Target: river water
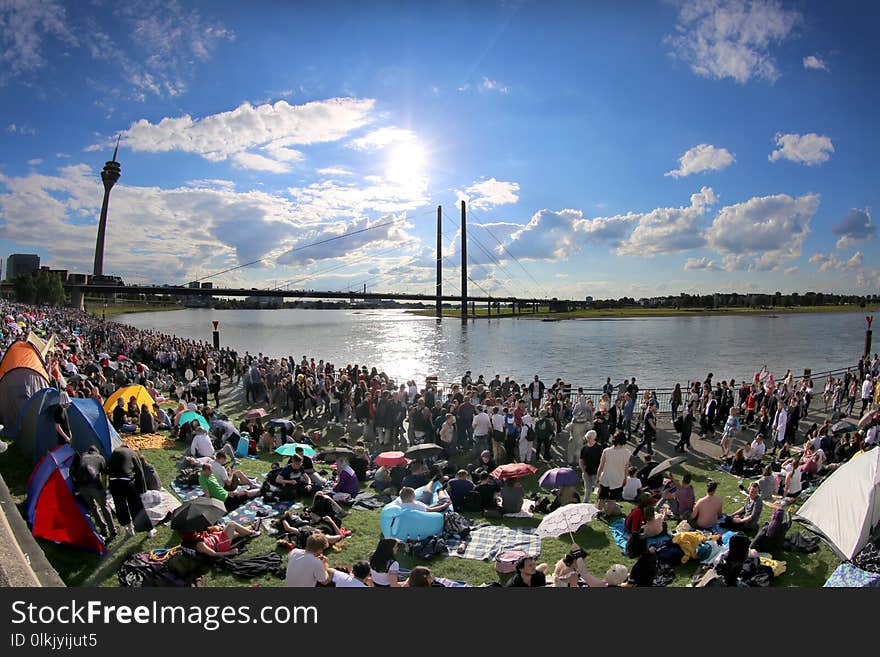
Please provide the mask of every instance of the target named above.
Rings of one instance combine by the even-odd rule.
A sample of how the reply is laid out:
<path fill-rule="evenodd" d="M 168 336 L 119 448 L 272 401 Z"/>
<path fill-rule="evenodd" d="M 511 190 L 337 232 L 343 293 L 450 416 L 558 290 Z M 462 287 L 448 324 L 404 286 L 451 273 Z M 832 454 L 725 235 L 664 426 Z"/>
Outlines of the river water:
<path fill-rule="evenodd" d="M 304 354 L 342 366 L 349 363 L 367 364 L 400 379 L 414 378 L 421 383 L 430 374 L 444 381 L 458 381 L 467 369 L 490 380 L 496 373 L 526 382 L 538 373 L 547 384 L 559 377 L 574 384 L 597 389 L 609 375 L 616 382 L 635 375 L 642 387 L 665 387 L 714 374 L 716 379 L 749 378 L 764 365 L 781 377 L 788 367 L 798 376 L 806 366 L 817 372 L 856 364 L 863 348 L 865 324 L 864 312 L 778 315 L 706 316 L 571 320 L 548 322 L 532 319 L 473 320 L 465 324 L 452 317 L 439 322 L 397 310 L 232 310 L 188 309 L 176 311 L 119 315 L 116 320 L 136 327 L 211 341 L 212 320 L 219 320 L 221 343 L 244 353 L 294 357 L 298 362 Z"/>

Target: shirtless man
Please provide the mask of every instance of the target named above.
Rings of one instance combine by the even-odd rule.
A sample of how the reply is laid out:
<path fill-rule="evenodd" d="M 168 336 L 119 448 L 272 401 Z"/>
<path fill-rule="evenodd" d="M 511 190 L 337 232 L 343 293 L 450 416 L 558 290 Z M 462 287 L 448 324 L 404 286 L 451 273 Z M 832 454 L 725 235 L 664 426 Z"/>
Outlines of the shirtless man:
<path fill-rule="evenodd" d="M 708 529 L 717 524 L 719 518 L 722 514 L 722 507 L 723 503 L 721 498 L 715 495 L 718 483 L 711 480 L 707 482 L 707 495 L 696 502 L 691 517 L 691 523 L 695 528 L 704 529 Z"/>

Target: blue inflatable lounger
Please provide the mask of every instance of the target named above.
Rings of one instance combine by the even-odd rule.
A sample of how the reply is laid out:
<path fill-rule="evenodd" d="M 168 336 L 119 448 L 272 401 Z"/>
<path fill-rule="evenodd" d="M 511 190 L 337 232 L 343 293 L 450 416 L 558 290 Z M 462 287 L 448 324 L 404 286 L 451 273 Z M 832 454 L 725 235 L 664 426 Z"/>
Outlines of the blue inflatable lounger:
<path fill-rule="evenodd" d="M 383 536 L 388 538 L 420 540 L 427 537 L 439 535 L 443 533 L 445 513 L 427 512 L 401 507 L 398 499 L 386 505 L 380 513 L 380 525 Z M 416 498 L 425 501 L 424 494 L 428 492 L 422 487 L 416 491 Z M 437 503 L 438 499 L 436 489 L 432 494 L 429 506 Z M 435 484 L 438 489 L 439 484 Z"/>

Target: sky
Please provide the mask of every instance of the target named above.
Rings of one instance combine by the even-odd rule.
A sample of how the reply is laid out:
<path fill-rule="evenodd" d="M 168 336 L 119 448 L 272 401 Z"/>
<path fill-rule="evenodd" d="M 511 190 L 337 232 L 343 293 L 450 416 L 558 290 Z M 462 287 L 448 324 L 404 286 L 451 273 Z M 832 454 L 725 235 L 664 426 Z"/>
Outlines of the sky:
<path fill-rule="evenodd" d="M 875 294 L 880 286 L 877 234 L 872 208 L 880 206 L 877 109 L 880 99 L 875 41 L 880 6 L 875 3 L 693 0 L 562 2 L 242 2 L 0 0 L 0 254 L 39 253 L 43 265 L 90 274 L 103 191 L 99 175 L 118 138 L 122 177 L 111 193 L 103 270 L 133 283 L 180 284 L 203 278 L 217 286 L 434 293 L 437 206 L 443 207 L 444 293 L 460 293 L 460 200 L 467 200 L 469 292 L 474 295 L 615 298 L 722 292 L 826 292 Z"/>

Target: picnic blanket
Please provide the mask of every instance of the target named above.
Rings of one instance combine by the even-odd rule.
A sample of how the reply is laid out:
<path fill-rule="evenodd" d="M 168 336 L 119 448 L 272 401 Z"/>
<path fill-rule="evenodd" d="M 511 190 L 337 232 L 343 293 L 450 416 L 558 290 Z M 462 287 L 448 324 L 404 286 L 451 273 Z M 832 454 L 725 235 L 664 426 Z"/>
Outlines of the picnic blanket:
<path fill-rule="evenodd" d="M 487 524 L 473 528 L 468 539 L 465 543 L 465 550 L 461 554 L 457 550 L 461 542 L 457 539 L 447 539 L 448 556 L 485 561 L 494 560 L 496 556 L 502 552 L 514 550 L 520 550 L 531 556 L 539 556 L 541 549 L 541 540 L 535 528 L 516 528 Z"/>
<path fill-rule="evenodd" d="M 259 517 L 269 517 L 282 514 L 288 510 L 302 508 L 302 504 L 298 502 L 286 501 L 279 501 L 269 505 L 259 498 L 255 498 L 226 515 L 224 519 L 233 520 L 242 524 L 251 523 Z M 182 503 L 203 495 L 203 490 L 196 486 L 181 486 L 173 481 L 172 488 Z"/>
<path fill-rule="evenodd" d="M 380 509 L 393 500 L 391 496 L 364 491 L 360 493 L 354 498 L 352 508 L 359 510 L 373 510 Z"/>
<path fill-rule="evenodd" d="M 535 504 L 534 500 L 524 499 L 521 511 L 517 513 L 507 513 L 502 517 L 511 518 L 530 518 L 534 517 L 533 511 Z"/>
<path fill-rule="evenodd" d="M 612 533 L 612 537 L 615 542 L 625 554 L 627 544 L 630 534 L 624 530 L 625 519 L 619 518 L 609 525 Z M 667 535 L 662 535 L 648 538 L 647 541 L 648 546 L 658 546 L 671 541 L 671 537 Z"/>
<path fill-rule="evenodd" d="M 830 576 L 823 586 L 826 587 L 880 587 L 880 574 L 866 571 L 861 569 L 850 563 L 841 563 Z"/>
<path fill-rule="evenodd" d="M 179 501 L 164 488 L 157 491 L 150 490 L 141 495 L 142 500 L 146 512 L 151 521 L 154 526 L 165 519 L 168 514 L 180 506 L 181 502 Z"/>
<path fill-rule="evenodd" d="M 122 442 L 130 448 L 136 451 L 144 449 L 168 449 L 177 448 L 176 444 L 165 436 L 153 433 L 154 434 L 145 434 L 135 435 L 127 434 L 122 437 Z"/>

